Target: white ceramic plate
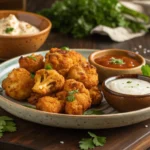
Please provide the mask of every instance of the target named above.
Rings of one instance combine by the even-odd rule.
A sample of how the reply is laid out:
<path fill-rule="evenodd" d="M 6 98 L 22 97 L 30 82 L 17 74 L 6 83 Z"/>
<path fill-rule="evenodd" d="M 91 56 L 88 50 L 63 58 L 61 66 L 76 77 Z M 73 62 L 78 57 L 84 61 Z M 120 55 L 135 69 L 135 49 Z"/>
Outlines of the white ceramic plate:
<path fill-rule="evenodd" d="M 74 115 L 62 114 L 50 113 L 41 111 L 23 106 L 27 103 L 23 102 L 20 102 L 16 101 L 5 95 L 5 92 L 2 92 L 0 96 L 0 107 L 7 111 L 8 112 L 20 118 L 33 122 L 45 125 L 59 127 L 67 128 L 88 129 L 96 129 L 111 128 L 125 126 L 137 123 L 145 120 L 150 119 L 150 107 L 143 109 L 135 111 L 123 113 L 119 113 L 110 106 L 109 106 L 105 100 L 104 99 L 99 109 L 103 111 L 105 113 L 102 115 Z M 16 58 L 9 60 L 5 62 L 0 65 L 0 87 L 2 82 L 2 81 L 13 68 L 17 68 L 19 65 L 17 60 L 21 57 L 16 57 Z M 88 57 L 90 53 L 94 51 L 95 50 L 80 49 L 76 50 L 86 57 Z M 42 51 L 44 52 L 38 52 L 36 53 L 41 54 L 44 56 L 47 51 Z"/>

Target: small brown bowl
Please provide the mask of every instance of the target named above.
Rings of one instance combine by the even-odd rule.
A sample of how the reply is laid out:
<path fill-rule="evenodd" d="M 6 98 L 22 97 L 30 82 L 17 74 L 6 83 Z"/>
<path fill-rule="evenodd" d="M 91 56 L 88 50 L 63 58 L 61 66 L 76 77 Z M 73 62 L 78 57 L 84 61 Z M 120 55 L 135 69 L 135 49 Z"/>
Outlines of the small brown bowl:
<path fill-rule="evenodd" d="M 150 107 L 150 92 L 149 94 L 141 95 L 131 95 L 119 93 L 114 91 L 110 89 L 106 86 L 107 83 L 116 79 L 127 78 L 132 78 L 139 79 L 150 82 L 150 77 L 145 76 L 141 75 L 134 74 L 130 75 L 123 75 L 111 77 L 105 80 L 102 84 L 102 90 L 105 98 L 108 103 L 117 110 L 123 112 L 138 110 L 143 108 Z"/>
<path fill-rule="evenodd" d="M 94 66 L 98 69 L 97 70 L 99 77 L 99 82 L 101 83 L 106 79 L 113 76 L 125 74 L 141 74 L 141 68 L 146 62 L 144 58 L 140 55 L 133 52 L 127 50 L 117 49 L 105 49 L 107 50 L 102 50 L 96 51 L 90 54 L 89 58 L 89 62 Z M 103 66 L 96 63 L 95 60 L 96 58 L 105 56 L 108 55 L 122 55 L 130 57 L 136 59 L 139 63 L 140 61 L 140 65 L 136 67 L 132 68 L 124 69 L 116 68 L 112 68 Z"/>
<path fill-rule="evenodd" d="M 23 11 L 7 10 L 1 10 L 0 13 L 0 19 L 6 17 L 10 14 L 14 14 L 19 20 L 28 22 L 29 23 L 32 25 L 33 25 L 39 29 L 40 29 L 40 32 L 35 34 L 23 35 L 10 35 L 4 36 L 6 35 L 0 35 L 0 58 L 1 60 L 5 60 L 13 57 L 28 53 L 31 53 L 36 51 L 40 48 L 47 38 L 49 34 L 50 30 L 52 26 L 51 22 L 48 19 L 37 14 L 32 13 Z"/>

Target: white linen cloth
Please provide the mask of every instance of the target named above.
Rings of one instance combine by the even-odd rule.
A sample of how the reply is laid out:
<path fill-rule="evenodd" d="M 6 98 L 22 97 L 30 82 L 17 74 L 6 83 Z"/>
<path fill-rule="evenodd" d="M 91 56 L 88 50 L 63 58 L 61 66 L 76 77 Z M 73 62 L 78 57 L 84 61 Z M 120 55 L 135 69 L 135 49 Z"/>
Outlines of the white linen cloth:
<path fill-rule="evenodd" d="M 132 39 L 138 37 L 145 35 L 147 33 L 144 31 L 142 31 L 138 33 L 134 33 L 129 29 L 123 27 L 111 28 L 106 26 L 100 25 L 96 26 L 93 30 L 92 28 L 91 34 L 95 33 L 103 35 L 108 35 L 112 40 L 117 42 L 121 42 Z M 129 8 L 131 8 L 137 11 L 142 12 L 143 12 L 143 7 L 141 5 L 135 4 L 131 2 L 120 2 Z M 148 24 L 147 28 L 149 28 L 150 27 Z"/>

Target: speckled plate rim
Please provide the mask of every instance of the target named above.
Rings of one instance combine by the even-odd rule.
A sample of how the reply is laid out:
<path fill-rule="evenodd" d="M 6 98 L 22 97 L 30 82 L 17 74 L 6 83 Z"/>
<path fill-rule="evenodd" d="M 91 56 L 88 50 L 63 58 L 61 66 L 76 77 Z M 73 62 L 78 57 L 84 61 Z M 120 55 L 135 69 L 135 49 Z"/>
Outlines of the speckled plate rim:
<path fill-rule="evenodd" d="M 64 114 L 50 113 L 37 110 L 30 108 L 27 107 L 12 101 L 0 95 L 0 105 L 3 109 L 16 116 L 26 120 L 42 124 L 47 125 L 59 127 L 69 128 L 88 129 L 94 129 L 111 128 L 129 125 L 133 124 L 146 120 L 150 118 L 150 111 L 150 107 L 134 111 L 122 113 L 113 114 L 95 115 L 70 115 Z M 53 117 L 59 119 L 61 118 L 66 119 L 77 121 L 84 119 L 89 122 L 90 121 L 101 121 L 101 123 L 100 124 L 96 126 L 88 125 L 78 127 L 77 125 L 62 125 L 50 123 L 50 125 L 48 122 L 44 123 L 39 121 L 40 120 L 33 120 L 33 116 L 37 116 L 41 116 L 41 118 L 45 116 L 49 116 L 53 118 Z M 21 57 L 19 56 L 5 62 L 1 64 L 0 65 L 0 70 L 4 70 L 2 69 L 10 65 L 11 68 L 13 68 L 13 62 L 17 64 L 17 60 Z M 84 55 L 83 53 L 87 53 L 87 55 L 86 57 L 91 53 L 97 50 L 97 49 L 91 50 L 93 49 L 74 49 L 77 51 L 83 54 Z M 24 116 L 25 117 L 20 116 L 20 113 L 18 113 L 14 110 L 16 110 L 21 111 L 30 113 L 30 114 L 28 117 Z M 116 123 L 111 125 L 111 122 L 116 120 L 121 119 L 121 120 L 124 122 L 122 123 L 117 124 L 117 121 Z M 49 51 L 43 51 L 39 52 L 35 52 L 36 54 L 40 54 L 44 55 Z M 124 121 L 122 120 L 126 120 L 134 119 L 131 121 Z M 108 123 L 105 127 L 105 123 L 103 122 L 107 122 Z M 30 54 L 32 53 L 24 55 L 23 56 L 31 55 Z M 11 109 L 7 109 L 9 105 Z M 0 79 L 0 85 L 2 80 L 3 79 Z M 148 60 L 147 61 L 149 64 L 150 62 L 149 60 Z M 146 117 L 141 117 L 144 115 Z M 14 109 L 13 108 L 14 106 L 16 109 Z M 30 115 L 32 116 L 31 118 L 30 119 Z M 137 118 L 135 121 L 135 117 Z M 2 73 L 5 74 L 5 73 L 6 72 Z M 101 124 L 104 123 L 104 125 Z"/>

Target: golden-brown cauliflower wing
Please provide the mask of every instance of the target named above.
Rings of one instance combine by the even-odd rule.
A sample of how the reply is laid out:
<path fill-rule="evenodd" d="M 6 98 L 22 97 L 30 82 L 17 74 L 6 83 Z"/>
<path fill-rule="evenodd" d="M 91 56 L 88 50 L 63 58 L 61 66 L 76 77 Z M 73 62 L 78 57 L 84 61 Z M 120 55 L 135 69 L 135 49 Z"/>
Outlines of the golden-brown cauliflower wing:
<path fill-rule="evenodd" d="M 65 77 L 67 74 L 69 70 L 74 64 L 82 62 L 85 62 L 86 60 L 82 55 L 76 52 L 71 50 L 69 51 L 64 50 L 56 48 L 53 48 L 46 54 L 45 59 L 45 66 L 48 65 L 50 65 L 62 75 Z"/>
<path fill-rule="evenodd" d="M 84 84 L 86 88 L 90 88 L 94 86 L 97 86 L 98 84 L 98 75 L 96 71 L 96 68 L 87 62 L 88 63 L 85 63 L 77 64 L 71 67 L 68 73 L 67 79 L 68 78 L 69 79 L 74 79 L 83 83 Z"/>
<path fill-rule="evenodd" d="M 38 70 L 44 68 L 44 65 L 43 56 L 39 54 L 40 55 L 33 54 L 32 55 L 24 57 L 20 57 L 19 62 L 21 68 L 25 68 L 27 70 L 32 73 L 34 73 Z"/>
<path fill-rule="evenodd" d="M 31 93 L 30 97 L 27 99 L 30 104 L 34 105 L 38 102 L 39 98 L 43 97 L 43 95 L 36 93 Z"/>
<path fill-rule="evenodd" d="M 90 96 L 92 100 L 92 105 L 99 105 L 101 102 L 103 98 L 103 96 L 99 88 L 97 87 L 99 86 L 94 86 L 96 87 L 91 87 L 93 88 L 89 89 Z"/>
<path fill-rule="evenodd" d="M 77 81 L 73 79 L 69 79 L 68 81 L 67 79 L 64 85 L 64 89 L 63 91 L 56 94 L 56 96 L 59 98 L 57 99 L 61 98 L 65 100 L 66 100 L 65 111 L 68 114 L 80 115 L 91 106 L 91 99 L 89 93 L 89 91 L 84 87 L 83 83 Z"/>
<path fill-rule="evenodd" d="M 32 78 L 30 74 L 26 69 L 22 68 L 16 68 L 18 69 L 13 69 L 13 71 L 9 73 L 7 78 L 3 80 L 2 85 L 2 86 L 5 91 L 7 95 L 17 100 L 23 100 L 27 99 L 30 95 L 32 91 L 32 88 L 34 84 L 34 80 Z"/>
<path fill-rule="evenodd" d="M 41 98 L 40 98 L 37 103 L 36 106 L 37 109 L 40 110 L 48 112 L 57 113 L 63 112 L 64 110 L 65 101 L 63 100 L 59 100 L 56 98 L 54 98 L 49 96 L 45 96 Z"/>
<path fill-rule="evenodd" d="M 38 70 L 35 75 L 34 80 L 35 80 L 35 84 L 32 89 L 34 91 L 32 92 L 38 93 L 42 95 L 46 95 L 60 90 L 63 88 L 64 82 L 64 77 L 57 72 L 58 71 L 52 70 L 40 69 L 42 70 Z"/>

